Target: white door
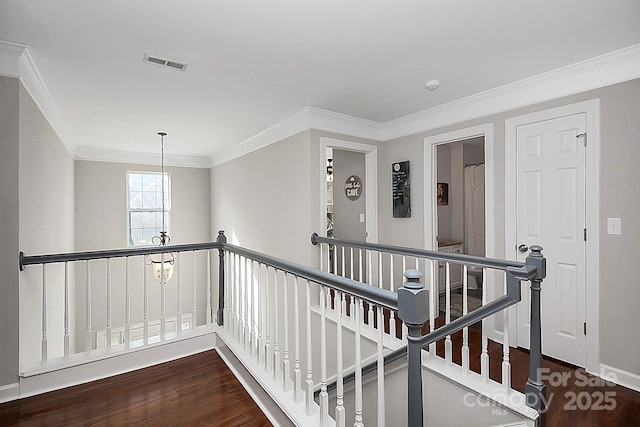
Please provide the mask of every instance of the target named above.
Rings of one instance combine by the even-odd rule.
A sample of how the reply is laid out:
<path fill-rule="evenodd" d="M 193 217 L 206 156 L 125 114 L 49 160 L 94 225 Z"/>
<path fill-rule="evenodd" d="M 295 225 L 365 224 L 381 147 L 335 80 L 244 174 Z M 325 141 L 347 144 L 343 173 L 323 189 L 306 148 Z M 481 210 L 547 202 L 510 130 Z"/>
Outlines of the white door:
<path fill-rule="evenodd" d="M 585 319 L 585 156 L 584 135 L 586 123 L 585 114 L 577 114 L 520 126 L 516 130 L 517 150 L 517 245 L 523 252 L 519 252 L 519 260 L 524 262 L 527 248 L 536 245 L 543 246 L 543 253 L 547 260 L 547 274 L 542 286 L 541 314 L 542 320 L 542 354 L 580 366 L 585 366 L 586 343 L 584 331 Z M 523 288 L 523 303 L 518 305 L 518 319 L 527 319 L 518 323 L 518 337 L 527 337 L 523 342 L 528 348 L 529 326 L 529 283 L 524 283 Z"/>

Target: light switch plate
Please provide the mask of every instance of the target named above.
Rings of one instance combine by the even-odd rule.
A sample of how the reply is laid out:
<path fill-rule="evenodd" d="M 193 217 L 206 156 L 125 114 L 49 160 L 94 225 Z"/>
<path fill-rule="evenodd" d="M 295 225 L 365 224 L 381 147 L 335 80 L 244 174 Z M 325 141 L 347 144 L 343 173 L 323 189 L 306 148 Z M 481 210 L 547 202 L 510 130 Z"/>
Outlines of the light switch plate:
<path fill-rule="evenodd" d="M 363 223 L 365 222 L 365 215 L 366 214 L 362 213 L 360 215 L 360 222 Z"/>
<path fill-rule="evenodd" d="M 620 235 L 621 233 L 621 218 L 608 218 L 607 221 L 607 230 L 608 234 L 613 235 Z"/>

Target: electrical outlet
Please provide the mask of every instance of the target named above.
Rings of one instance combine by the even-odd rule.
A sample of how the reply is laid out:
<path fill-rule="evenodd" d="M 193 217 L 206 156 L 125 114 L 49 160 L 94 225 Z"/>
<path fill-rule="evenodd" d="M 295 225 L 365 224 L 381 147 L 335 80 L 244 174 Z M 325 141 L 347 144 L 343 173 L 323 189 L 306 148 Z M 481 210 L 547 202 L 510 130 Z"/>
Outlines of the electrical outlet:
<path fill-rule="evenodd" d="M 620 235 L 621 233 L 621 218 L 608 218 L 607 221 L 607 230 L 608 234 L 613 235 Z"/>

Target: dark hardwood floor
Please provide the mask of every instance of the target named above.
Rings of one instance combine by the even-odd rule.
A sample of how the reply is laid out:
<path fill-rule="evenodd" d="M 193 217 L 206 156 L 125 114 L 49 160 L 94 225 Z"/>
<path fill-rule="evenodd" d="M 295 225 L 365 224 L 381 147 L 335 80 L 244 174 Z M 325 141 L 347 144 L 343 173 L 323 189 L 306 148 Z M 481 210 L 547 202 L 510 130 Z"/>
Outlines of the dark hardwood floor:
<path fill-rule="evenodd" d="M 602 426 L 621 427 L 640 427 L 640 393 L 593 376 L 576 367 L 544 356 L 543 361 L 543 372 L 545 377 L 547 408 L 546 417 L 547 427 L 564 427 L 569 426 L 592 427 Z M 529 373 L 529 352 L 520 348 L 512 348 L 509 357 L 512 368 L 512 388 L 524 393 L 525 386 Z M 470 356 L 470 370 L 480 373 L 481 330 L 478 326 L 469 328 Z M 496 381 L 501 381 L 502 345 L 489 340 L 490 378 Z M 453 362 L 460 365 L 461 361 L 462 331 L 452 335 L 453 349 Z M 437 343 L 436 353 L 444 358 L 444 339 Z M 438 318 L 437 326 L 442 320 Z"/>
<path fill-rule="evenodd" d="M 134 425 L 171 426 L 175 425 L 196 426 L 270 426 L 269 422 L 215 351 L 209 351 L 175 361 L 102 380 L 0 405 L 0 426 L 80 426 Z M 582 426 L 640 426 L 640 394 L 624 387 L 606 383 L 571 366 L 546 358 L 542 366 L 549 369 L 547 384 L 547 398 L 549 402 L 547 417 L 547 427 Z M 528 354 L 525 350 L 517 349 L 510 352 L 513 387 L 523 392 L 528 375 Z M 489 349 L 491 361 L 490 377 L 499 382 L 501 373 L 502 345 L 490 342 Z M 480 332 L 477 328 L 470 328 L 471 369 L 479 373 Z M 451 336 L 455 347 L 453 362 L 460 364 L 461 332 Z M 442 340 L 437 346 L 438 355 L 445 354 Z"/>
<path fill-rule="evenodd" d="M 0 404 L 0 426 L 158 426 L 272 426 L 268 420 L 216 352 L 212 350 L 174 361 L 105 379 L 7 403 Z"/>

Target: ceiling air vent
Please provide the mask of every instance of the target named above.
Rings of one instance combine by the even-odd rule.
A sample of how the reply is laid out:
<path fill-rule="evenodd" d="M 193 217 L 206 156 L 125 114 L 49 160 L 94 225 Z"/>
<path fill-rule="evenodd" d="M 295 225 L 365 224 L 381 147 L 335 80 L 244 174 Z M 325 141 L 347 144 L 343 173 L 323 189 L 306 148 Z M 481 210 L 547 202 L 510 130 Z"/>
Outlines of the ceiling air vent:
<path fill-rule="evenodd" d="M 185 71 L 187 67 L 187 64 L 157 56 L 153 56 L 145 53 L 143 60 L 144 62 L 153 64 L 181 71 Z"/>

